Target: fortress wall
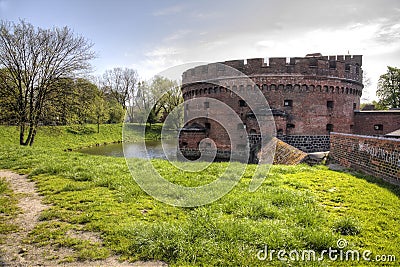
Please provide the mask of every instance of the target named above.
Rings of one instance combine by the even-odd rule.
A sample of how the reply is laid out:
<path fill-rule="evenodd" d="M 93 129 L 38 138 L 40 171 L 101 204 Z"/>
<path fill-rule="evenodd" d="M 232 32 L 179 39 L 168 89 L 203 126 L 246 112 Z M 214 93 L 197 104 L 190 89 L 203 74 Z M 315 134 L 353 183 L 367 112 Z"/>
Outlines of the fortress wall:
<path fill-rule="evenodd" d="M 329 157 L 338 162 L 342 165 L 348 168 L 352 168 L 374 176 L 380 177 L 392 183 L 400 185 L 400 140 L 387 138 L 337 133 L 332 133 L 330 139 L 331 145 Z"/>
<path fill-rule="evenodd" d="M 303 75 L 312 75 L 336 77 L 356 81 L 362 83 L 362 55 L 345 56 L 339 55 L 338 56 L 318 57 L 271 58 L 264 59 L 262 58 L 256 58 L 244 60 L 234 60 L 199 66 L 188 70 L 183 73 L 183 84 L 199 81 L 205 81 L 225 77 L 240 76 L 240 72 L 246 75 L 261 74 L 276 74 L 287 73 L 291 74 L 297 73 Z"/>
<path fill-rule="evenodd" d="M 354 117 L 355 123 L 354 134 L 372 135 L 384 135 L 390 133 L 399 129 L 400 127 L 400 110 L 389 110 L 387 111 L 362 111 L 356 112 Z"/>
<path fill-rule="evenodd" d="M 241 119 L 245 125 L 248 134 L 260 134 L 260 129 L 252 111 L 248 106 L 239 104 L 244 101 L 235 92 L 244 94 L 244 99 L 254 97 L 254 92 L 259 91 L 264 95 L 269 105 L 269 109 L 273 116 L 275 123 L 278 137 L 288 143 L 307 152 L 324 151 L 329 150 L 329 134 L 333 131 L 348 133 L 352 133 L 354 129 L 354 111 L 360 109 L 360 98 L 362 94 L 362 56 L 315 56 L 287 58 L 258 58 L 243 60 L 234 60 L 200 66 L 188 70 L 183 73 L 182 93 L 185 101 L 196 99 L 206 102 L 208 97 L 222 102 L 218 105 L 212 104 L 206 109 L 217 113 L 223 104 L 228 105 Z M 210 122 L 211 128 L 207 130 L 207 137 L 213 139 L 218 148 L 226 150 L 235 149 L 235 147 L 229 148 L 227 136 L 219 133 L 219 127 Z M 194 109 L 185 104 L 185 122 L 199 114 L 199 109 Z M 199 118 L 197 121 L 204 126 L 206 122 Z M 222 123 L 230 120 L 228 114 L 225 120 L 222 116 Z M 202 109 L 201 101 L 198 105 Z"/>

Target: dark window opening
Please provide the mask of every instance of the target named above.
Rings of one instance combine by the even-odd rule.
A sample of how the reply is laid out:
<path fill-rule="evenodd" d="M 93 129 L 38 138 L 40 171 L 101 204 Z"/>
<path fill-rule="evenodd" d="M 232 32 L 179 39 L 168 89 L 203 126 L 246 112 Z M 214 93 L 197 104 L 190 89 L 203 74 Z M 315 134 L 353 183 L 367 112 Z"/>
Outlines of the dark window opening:
<path fill-rule="evenodd" d="M 295 125 L 293 124 L 287 124 L 286 126 L 288 129 L 293 128 L 295 128 Z"/>
<path fill-rule="evenodd" d="M 255 129 L 251 129 L 250 132 L 250 134 L 257 134 L 256 130 Z"/>
<path fill-rule="evenodd" d="M 312 67 L 317 67 L 317 58 L 310 58 L 309 61 L 309 66 Z"/>
<path fill-rule="evenodd" d="M 336 69 L 336 61 L 329 61 L 329 68 L 332 69 Z"/>
<path fill-rule="evenodd" d="M 345 70 L 346 72 L 350 72 L 350 64 L 346 64 L 345 66 Z"/>
<path fill-rule="evenodd" d="M 353 110 L 356 110 L 357 108 L 357 104 L 355 103 L 353 103 Z"/>
<path fill-rule="evenodd" d="M 207 109 L 209 108 L 209 102 L 204 102 L 204 108 Z"/>
<path fill-rule="evenodd" d="M 239 106 L 242 107 L 246 107 L 247 105 L 247 103 L 243 100 L 239 100 Z"/>
<path fill-rule="evenodd" d="M 333 130 L 333 124 L 328 124 L 326 125 L 326 129 L 328 132 L 332 132 Z"/>
<path fill-rule="evenodd" d="M 211 124 L 209 123 L 205 123 L 205 128 L 209 130 L 211 128 Z"/>
<path fill-rule="evenodd" d="M 333 108 L 334 106 L 334 101 L 327 101 L 327 108 Z"/>
<path fill-rule="evenodd" d="M 381 124 L 377 124 L 375 125 L 374 126 L 375 131 L 376 130 L 381 130 L 379 131 L 383 130 L 383 125 Z"/>
<path fill-rule="evenodd" d="M 189 145 L 188 144 L 187 142 L 182 142 L 182 145 L 180 145 L 184 148 L 185 148 Z"/>
<path fill-rule="evenodd" d="M 287 107 L 292 107 L 293 105 L 293 100 L 284 100 L 284 106 Z"/>
<path fill-rule="evenodd" d="M 278 129 L 277 132 L 277 136 L 282 136 L 283 134 L 283 129 Z"/>

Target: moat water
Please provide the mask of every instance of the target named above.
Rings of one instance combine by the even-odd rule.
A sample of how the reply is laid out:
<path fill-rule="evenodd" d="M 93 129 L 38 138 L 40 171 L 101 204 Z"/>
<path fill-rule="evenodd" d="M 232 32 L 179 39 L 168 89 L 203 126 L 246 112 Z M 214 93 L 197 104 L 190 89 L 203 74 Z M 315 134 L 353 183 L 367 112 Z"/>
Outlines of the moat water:
<path fill-rule="evenodd" d="M 82 149 L 78 151 L 84 153 L 94 155 L 99 155 L 117 157 L 138 158 L 146 158 L 171 159 L 176 158 L 177 147 L 175 142 L 172 140 L 167 140 L 162 143 L 159 139 L 158 141 L 146 141 L 146 146 L 144 147 L 142 142 L 133 143 L 129 143 L 121 144 L 123 143 L 110 144 Z"/>

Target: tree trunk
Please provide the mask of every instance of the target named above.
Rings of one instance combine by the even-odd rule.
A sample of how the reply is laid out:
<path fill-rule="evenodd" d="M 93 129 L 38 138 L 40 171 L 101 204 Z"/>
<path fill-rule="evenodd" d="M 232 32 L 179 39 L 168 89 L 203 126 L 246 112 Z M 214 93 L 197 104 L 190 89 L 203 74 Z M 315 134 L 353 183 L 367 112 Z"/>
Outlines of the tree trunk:
<path fill-rule="evenodd" d="M 37 131 L 36 127 L 34 126 L 32 126 L 33 130 L 32 131 L 31 137 L 29 142 L 29 146 L 32 146 L 35 139 L 35 138 Z"/>
<path fill-rule="evenodd" d="M 20 145 L 25 145 L 24 143 L 25 127 L 24 123 L 21 123 L 19 129 L 20 127 Z"/>
<path fill-rule="evenodd" d="M 100 117 L 98 114 L 97 121 L 97 133 L 100 133 Z"/>

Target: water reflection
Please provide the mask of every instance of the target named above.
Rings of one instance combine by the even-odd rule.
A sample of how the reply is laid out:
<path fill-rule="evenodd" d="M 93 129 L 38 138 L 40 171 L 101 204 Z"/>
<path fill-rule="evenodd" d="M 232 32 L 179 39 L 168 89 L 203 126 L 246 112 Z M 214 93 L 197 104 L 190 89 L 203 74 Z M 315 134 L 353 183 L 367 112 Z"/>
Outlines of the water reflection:
<path fill-rule="evenodd" d="M 99 155 L 117 157 L 124 157 L 123 147 L 125 148 L 125 156 L 128 158 L 150 158 L 167 159 L 167 155 L 169 159 L 175 159 L 176 157 L 177 148 L 176 143 L 171 140 L 164 141 L 163 145 L 159 139 L 158 141 L 146 141 L 146 147 L 144 147 L 142 142 L 132 143 L 125 143 L 124 147 L 122 143 L 114 144 L 110 144 L 102 146 L 86 148 L 80 150 L 80 152 L 89 154 L 94 155 Z"/>

